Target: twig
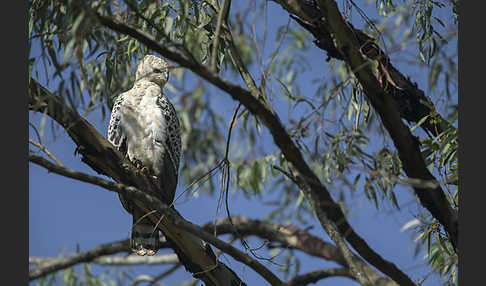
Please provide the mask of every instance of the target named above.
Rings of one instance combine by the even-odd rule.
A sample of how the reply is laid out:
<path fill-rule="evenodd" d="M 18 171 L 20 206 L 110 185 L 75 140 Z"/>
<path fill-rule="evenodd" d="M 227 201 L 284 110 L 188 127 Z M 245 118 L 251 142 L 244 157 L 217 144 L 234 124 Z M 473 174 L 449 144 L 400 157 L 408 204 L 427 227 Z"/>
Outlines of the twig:
<path fill-rule="evenodd" d="M 29 143 L 37 147 L 42 151 L 50 158 L 54 161 L 60 166 L 63 167 L 64 165 L 45 147 L 39 143 L 29 138 Z"/>
<path fill-rule="evenodd" d="M 231 169 L 230 162 L 228 158 L 232 131 L 236 122 L 237 115 L 240 107 L 241 107 L 241 102 L 235 110 L 232 118 L 230 123 L 230 127 L 228 131 L 228 136 L 227 140 L 226 145 L 225 155 L 222 162 L 223 162 L 225 170 L 224 172 L 226 179 L 224 186 L 225 188 L 224 192 L 225 198 L 225 206 L 228 219 L 232 225 L 232 219 L 229 208 L 229 188 Z M 268 258 L 262 257 L 255 253 L 254 249 L 252 249 L 243 237 L 239 234 L 237 229 L 234 227 L 235 234 L 240 240 L 245 249 L 249 251 L 255 258 L 268 261 L 276 265 L 280 265 L 272 261 L 274 257 Z"/>
<path fill-rule="evenodd" d="M 29 126 L 31 126 L 36 134 L 38 140 L 41 145 L 41 137 L 38 130 L 37 129 L 35 125 L 30 122 L 29 121 Z"/>
<path fill-rule="evenodd" d="M 333 268 L 329 269 L 318 270 L 297 276 L 288 281 L 287 284 L 289 286 L 298 286 L 310 284 L 315 283 L 320 280 L 331 277 L 345 277 L 350 278 L 354 280 L 354 278 L 349 269 L 343 268 Z"/>
<path fill-rule="evenodd" d="M 226 160 L 228 161 L 229 150 L 231 137 L 232 132 L 235 125 L 238 112 L 242 104 L 240 103 L 239 103 L 235 110 L 232 118 L 230 124 L 228 132 L 228 139 L 227 139 L 225 152 L 224 159 L 222 160 Z"/>
<path fill-rule="evenodd" d="M 385 176 L 395 182 L 405 185 L 417 188 L 434 190 L 435 189 L 440 186 L 439 182 L 435 180 L 427 180 L 416 178 L 405 177 L 392 175 L 385 175 L 381 173 L 383 172 L 372 171 L 368 171 L 369 174 L 376 176 L 381 176 L 385 177 Z"/>
<path fill-rule="evenodd" d="M 117 242 L 101 245 L 89 251 L 77 254 L 63 260 L 47 261 L 41 264 L 34 268 L 29 270 L 29 280 L 33 280 L 38 278 L 72 266 L 79 263 L 85 262 L 89 262 L 98 257 L 102 255 L 107 255 L 116 253 L 128 250 L 128 240 L 125 240 Z M 33 258 L 32 263 L 39 262 L 39 259 Z M 30 257 L 28 262 L 31 263 Z M 56 167 L 58 166 L 52 165 Z"/>
<path fill-rule="evenodd" d="M 231 0 L 223 0 L 223 2 L 222 6 L 219 11 L 217 20 L 217 24 L 215 32 L 213 39 L 213 44 L 211 56 L 211 60 L 210 67 L 212 72 L 216 72 L 217 70 L 217 62 L 216 64 L 219 45 L 219 44 L 221 29 L 223 22 L 226 23 L 229 15 L 229 9 L 231 5 Z"/>
<path fill-rule="evenodd" d="M 178 269 L 181 265 L 182 264 L 178 263 L 167 270 L 158 275 L 154 277 L 146 275 L 141 275 L 134 280 L 130 285 L 133 286 L 135 286 L 140 283 L 146 281 L 146 282 L 150 282 L 151 284 L 152 285 L 157 282 L 171 274 Z"/>
<path fill-rule="evenodd" d="M 124 185 L 124 184 L 117 183 L 106 180 L 99 177 L 80 172 L 64 167 L 55 165 L 50 162 L 42 157 L 34 155 L 31 152 L 29 155 L 29 161 L 43 167 L 52 172 L 71 178 L 84 182 L 93 184 L 101 187 L 118 193 L 133 192 L 142 192 L 133 187 Z"/>
<path fill-rule="evenodd" d="M 173 253 L 169 254 L 160 255 L 152 256 L 135 256 L 133 255 L 124 257 L 118 256 L 102 256 L 94 260 L 93 263 L 103 265 L 119 265 L 123 266 L 144 264 L 147 265 L 170 264 L 178 263 L 179 261 L 177 255 Z"/>

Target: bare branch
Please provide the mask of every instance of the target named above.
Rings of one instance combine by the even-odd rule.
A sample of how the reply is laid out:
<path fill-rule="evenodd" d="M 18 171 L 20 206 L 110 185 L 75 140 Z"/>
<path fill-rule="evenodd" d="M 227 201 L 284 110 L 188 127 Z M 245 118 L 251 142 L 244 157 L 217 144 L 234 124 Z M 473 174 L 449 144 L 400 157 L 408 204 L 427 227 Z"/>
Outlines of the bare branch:
<path fill-rule="evenodd" d="M 332 268 L 330 269 L 326 269 L 315 271 L 294 277 L 294 278 L 287 282 L 289 286 L 301 286 L 309 284 L 315 283 L 320 280 L 331 277 L 345 277 L 349 278 L 354 279 L 353 275 L 350 273 L 349 269 L 343 268 Z"/>
<path fill-rule="evenodd" d="M 37 147 L 60 166 L 64 166 L 49 150 L 44 146 L 37 142 L 29 138 L 29 143 Z"/>
<path fill-rule="evenodd" d="M 223 23 L 227 23 L 227 21 L 229 14 L 229 9 L 231 5 L 231 0 L 223 0 L 223 3 L 221 8 L 220 8 L 218 13 L 217 24 L 213 40 L 213 45 L 212 49 L 210 67 L 212 72 L 216 72 L 217 65 L 216 60 L 217 62 L 217 55 L 219 47 L 219 43 L 221 30 Z M 217 1 L 214 2 L 217 3 Z"/>
<path fill-rule="evenodd" d="M 34 163 L 45 168 L 51 172 L 71 178 L 84 182 L 93 184 L 112 191 L 120 193 L 128 192 L 133 191 L 142 192 L 134 187 L 128 186 L 118 183 L 106 180 L 99 177 L 76 171 L 62 166 L 58 166 L 53 164 L 49 161 L 39 156 L 33 155 L 31 152 L 29 155 L 29 161 Z"/>
<path fill-rule="evenodd" d="M 117 253 L 121 251 L 121 249 L 128 250 L 129 247 L 127 239 L 122 241 L 116 242 L 104 245 L 94 248 L 89 251 L 77 254 L 65 259 L 61 260 L 56 259 L 52 261 L 45 261 L 36 267 L 29 270 L 29 279 L 30 281 L 69 267 L 79 263 L 85 262 L 89 262 L 98 257 L 104 255 L 108 255 Z M 29 263 L 36 263 L 41 262 L 38 258 L 29 259 Z M 48 162 L 54 166 L 53 164 Z"/>
<path fill-rule="evenodd" d="M 176 254 L 163 254 L 165 255 L 147 256 L 135 256 L 133 255 L 124 257 L 118 256 L 102 256 L 94 260 L 93 263 L 103 265 L 123 265 L 123 266 L 144 264 L 147 265 L 170 264 L 174 264 L 179 262 Z"/>
<path fill-rule="evenodd" d="M 146 275 L 141 275 L 138 277 L 133 281 L 132 280 L 131 286 L 134 286 L 142 282 L 149 282 L 153 284 L 157 282 L 171 274 L 178 269 L 181 265 L 182 264 L 177 264 L 172 267 L 158 275 L 154 277 Z"/>
<path fill-rule="evenodd" d="M 335 262 L 347 268 L 349 268 L 340 250 L 333 244 L 326 242 L 304 230 L 294 226 L 286 226 L 279 224 L 267 222 L 259 220 L 255 220 L 239 216 L 232 216 L 231 221 L 227 218 L 216 221 L 215 224 L 207 224 L 203 227 L 208 231 L 215 230 L 217 235 L 228 234 L 234 234 L 236 229 L 239 235 L 246 236 L 253 235 L 273 243 L 280 243 L 280 247 L 296 249 L 304 252 L 307 254 Z M 357 257 L 353 257 L 354 264 L 359 264 L 359 266 L 373 282 L 373 285 L 397 285 L 388 278 L 381 276 L 365 262 Z"/>
<path fill-rule="evenodd" d="M 123 265 L 146 264 L 153 264 L 172 263 L 177 263 L 178 261 L 177 257 L 173 254 L 156 256 L 147 256 L 143 257 L 137 256 L 126 256 L 124 257 L 112 255 L 122 252 L 130 252 L 129 239 L 104 244 L 90 250 L 73 255 L 63 259 L 50 257 L 43 258 L 39 257 L 29 257 L 29 264 L 39 264 L 33 269 L 31 269 L 31 273 L 36 275 L 33 279 L 47 275 L 81 263 L 91 263 L 106 265 L 110 264 Z M 169 248 L 170 246 L 163 236 L 159 242 L 159 248 Z"/>
<path fill-rule="evenodd" d="M 103 255 L 93 259 L 87 257 L 86 253 L 84 253 L 85 260 L 77 260 L 73 265 L 69 262 L 73 260 L 73 257 L 68 257 L 63 259 L 50 257 L 29 257 L 29 264 L 39 264 L 40 268 L 43 265 L 52 265 L 56 264 L 63 268 L 57 268 L 56 271 L 72 266 L 76 264 L 89 262 L 100 265 L 113 265 L 124 266 L 145 264 L 146 265 L 173 264 L 178 263 L 179 261 L 176 254 L 170 254 L 151 256 L 136 256 L 132 255 L 128 256 Z M 120 251 L 129 251 L 128 245 L 126 241 L 123 241 L 125 247 Z M 102 246 L 106 249 L 107 245 Z M 116 247 L 113 251 L 117 251 Z"/>

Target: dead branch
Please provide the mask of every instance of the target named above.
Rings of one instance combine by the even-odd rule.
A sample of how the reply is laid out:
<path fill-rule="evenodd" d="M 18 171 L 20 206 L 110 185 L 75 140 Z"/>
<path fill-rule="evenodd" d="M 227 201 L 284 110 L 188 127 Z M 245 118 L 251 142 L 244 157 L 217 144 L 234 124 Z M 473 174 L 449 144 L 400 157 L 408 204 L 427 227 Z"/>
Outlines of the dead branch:
<path fill-rule="evenodd" d="M 117 253 L 123 250 L 125 251 L 129 249 L 128 240 L 121 241 L 115 242 L 108 244 L 104 244 L 97 247 L 88 251 L 82 253 L 76 254 L 68 258 L 60 260 L 56 259 L 52 260 L 46 260 L 42 261 L 38 259 L 34 258 L 29 258 L 29 263 L 38 263 L 39 265 L 29 270 L 29 280 L 31 281 L 38 278 L 72 266 L 79 263 L 85 262 L 89 262 L 100 256 L 105 255 L 109 255 Z"/>
<path fill-rule="evenodd" d="M 50 158 L 60 166 L 64 166 L 59 159 L 52 154 L 47 148 L 38 142 L 35 141 L 31 139 L 29 139 L 29 143 L 37 147 L 43 152 Z"/>
<path fill-rule="evenodd" d="M 149 265 L 170 264 L 174 264 L 179 262 L 176 254 L 168 254 L 152 256 L 137 256 L 133 255 L 127 256 L 103 255 L 93 259 L 84 255 L 84 259 L 80 260 L 77 254 L 73 257 L 68 257 L 63 259 L 51 257 L 29 257 L 29 264 L 39 264 L 36 268 L 41 267 L 44 265 L 53 265 L 55 264 L 59 267 L 54 272 L 67 268 L 79 263 L 85 263 L 89 262 L 100 265 L 115 265 L 119 266 L 142 265 L 140 264 Z M 128 247 L 122 251 L 129 251 Z M 42 273 L 42 270 L 38 271 Z"/>

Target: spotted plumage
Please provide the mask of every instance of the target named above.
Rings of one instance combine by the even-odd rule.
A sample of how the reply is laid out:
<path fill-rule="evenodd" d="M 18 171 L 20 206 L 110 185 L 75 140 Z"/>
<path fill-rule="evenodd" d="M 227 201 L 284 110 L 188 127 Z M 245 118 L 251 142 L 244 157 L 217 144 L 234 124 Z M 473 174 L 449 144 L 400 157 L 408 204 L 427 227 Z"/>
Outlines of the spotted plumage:
<path fill-rule="evenodd" d="M 137 69 L 135 82 L 133 88 L 119 95 L 115 101 L 112 111 L 108 132 L 108 140 L 121 152 L 137 165 L 145 169 L 160 182 L 163 193 L 159 194 L 159 198 L 167 203 L 173 200 L 177 183 L 181 144 L 179 119 L 173 106 L 162 90 L 169 77 L 168 63 L 162 59 L 148 54 L 140 63 Z M 159 233 L 152 221 L 140 210 L 129 203 L 121 194 L 120 199 L 124 207 L 133 217 L 131 245 L 132 250 L 139 255 L 154 255 L 158 248 Z"/>

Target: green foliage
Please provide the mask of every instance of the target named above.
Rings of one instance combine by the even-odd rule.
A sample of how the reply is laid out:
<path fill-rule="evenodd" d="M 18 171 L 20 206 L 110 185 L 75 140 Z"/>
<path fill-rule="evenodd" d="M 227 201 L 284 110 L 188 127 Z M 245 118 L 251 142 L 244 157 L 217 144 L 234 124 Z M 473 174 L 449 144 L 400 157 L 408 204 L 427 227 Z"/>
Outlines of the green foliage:
<path fill-rule="evenodd" d="M 379 210 L 388 201 L 398 209 L 403 202 L 398 201 L 394 191 L 400 183 L 410 189 L 402 180 L 404 173 L 396 151 L 353 74 L 341 61 L 332 60 L 326 64 L 324 55 L 318 54 L 324 68 L 309 73 L 315 50 L 310 34 L 291 22 L 275 28 L 276 35 L 263 36 L 268 24 L 263 21 L 264 9 L 253 2 L 233 1 L 229 23 L 236 47 L 245 65 L 259 82 L 259 88 L 265 92 L 293 139 L 299 146 L 307 162 L 347 212 L 349 196 L 364 197 Z M 49 1 L 31 0 L 29 4 L 29 22 L 30 74 L 84 115 L 99 111 L 105 121 L 117 95 L 130 88 L 134 78 L 134 65 L 145 55 L 153 52 L 133 38 L 115 33 L 96 22 L 87 11 L 97 10 L 121 20 L 133 27 L 152 35 L 162 44 L 179 51 L 205 65 L 215 56 L 219 75 L 242 85 L 236 78 L 238 72 L 231 63 L 224 41 L 220 41 L 216 55 L 211 55 L 216 25 L 216 14 L 208 1 L 181 0 L 177 1 Z M 439 113 L 453 125 L 457 125 L 456 95 L 457 79 L 457 51 L 446 44 L 457 40 L 457 1 L 452 1 L 451 18 L 441 15 L 445 8 L 443 2 L 422 0 L 408 1 L 375 0 L 378 19 L 362 21 L 377 26 L 370 33 L 381 33 L 379 45 L 391 44 L 390 51 L 406 51 L 412 54 L 410 65 L 428 72 L 428 96 L 439 105 L 437 114 L 429 114 L 427 118 L 433 118 Z M 219 91 L 181 68 L 174 68 L 167 87 L 180 119 L 182 131 L 181 187 L 193 186 L 186 193 L 188 198 L 201 194 L 213 195 L 220 193 L 224 176 L 220 168 L 208 174 L 224 157 L 231 115 L 236 103 L 220 95 Z M 288 163 L 271 140 L 266 129 L 248 110 L 240 110 L 231 139 L 228 159 L 231 163 L 230 191 L 256 200 L 263 198 L 269 210 L 265 220 L 305 225 L 314 219 L 314 213 L 303 193 L 281 170 L 288 171 Z M 410 129 L 421 138 L 422 151 L 433 174 L 439 178 L 452 206 L 457 207 L 458 191 L 458 149 L 457 129 L 447 129 L 436 138 L 427 138 L 419 129 L 425 118 Z M 418 213 L 421 224 L 414 229 L 418 248 L 424 247 L 427 254 L 426 261 L 450 283 L 456 282 L 457 258 L 439 224 L 424 213 Z M 87 264 L 82 271 L 70 270 L 39 280 L 39 285 L 52 285 L 58 282 L 67 285 L 111 285 L 106 276 L 93 274 Z M 299 273 L 300 262 L 291 250 L 283 250 L 276 246 L 269 253 L 279 255 L 280 270 L 289 278 Z M 41 135 L 46 124 L 44 119 L 39 126 Z M 37 46 L 42 53 L 33 55 L 32 50 Z M 399 69 L 394 53 L 390 53 L 393 62 Z M 223 102 L 216 106 L 214 97 Z"/>
<path fill-rule="evenodd" d="M 420 249 L 424 248 L 426 249 L 424 258 L 434 271 L 437 271 L 444 278 L 446 285 L 457 285 L 458 255 L 454 252 L 453 248 L 446 235 L 441 230 L 440 224 L 436 221 L 431 219 L 429 215 L 423 214 L 415 220 L 419 223 L 414 228 L 416 235 L 413 242 L 416 242 L 416 255 Z"/>

